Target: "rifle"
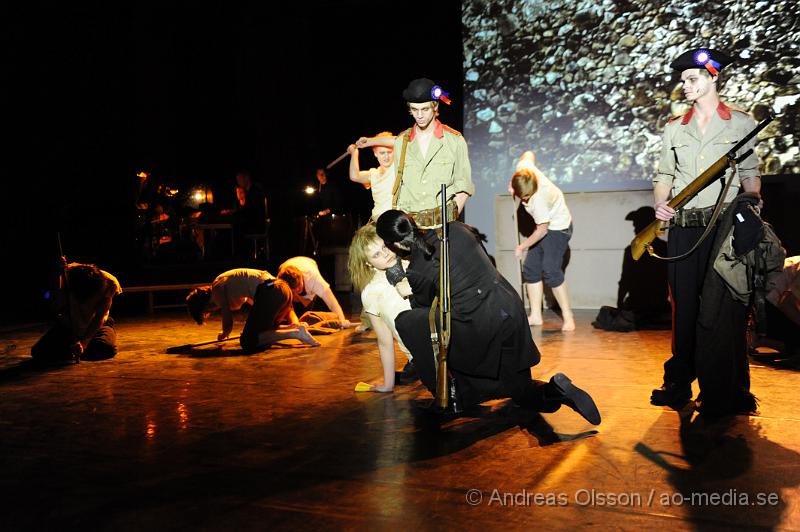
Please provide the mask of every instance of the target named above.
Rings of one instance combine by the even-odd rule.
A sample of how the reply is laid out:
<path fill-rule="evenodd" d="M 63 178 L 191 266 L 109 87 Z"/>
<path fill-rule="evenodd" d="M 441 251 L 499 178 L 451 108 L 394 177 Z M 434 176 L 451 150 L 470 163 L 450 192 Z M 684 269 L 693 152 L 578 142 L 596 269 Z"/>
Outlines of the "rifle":
<path fill-rule="evenodd" d="M 676 210 L 682 207 L 701 191 L 709 185 L 732 164 L 737 164 L 744 160 L 751 155 L 753 150 L 749 149 L 737 158 L 735 153 L 769 124 L 774 118 L 770 113 L 759 124 L 724 155 L 703 172 L 666 204 Z M 631 244 L 631 253 L 634 260 L 638 260 L 646 249 L 651 255 L 654 254 L 651 244 L 659 235 L 663 234 L 665 222 L 657 219 L 636 235 Z"/>
<path fill-rule="evenodd" d="M 447 363 L 450 334 L 450 320 L 451 316 L 450 305 L 449 247 L 449 233 L 447 217 L 447 205 L 446 184 L 441 184 L 441 203 L 442 231 L 440 241 L 439 289 L 438 300 L 440 331 L 438 337 L 438 351 L 437 384 L 435 401 L 436 407 L 446 410 L 451 393 L 449 382 Z"/>

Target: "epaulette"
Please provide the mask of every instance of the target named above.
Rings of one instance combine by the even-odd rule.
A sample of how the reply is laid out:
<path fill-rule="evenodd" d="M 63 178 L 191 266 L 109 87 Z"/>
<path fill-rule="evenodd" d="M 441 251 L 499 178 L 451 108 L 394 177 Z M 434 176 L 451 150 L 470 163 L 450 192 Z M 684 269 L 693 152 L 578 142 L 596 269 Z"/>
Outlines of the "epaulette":
<path fill-rule="evenodd" d="M 676 120 L 683 118 L 688 112 L 688 111 L 674 116 L 668 120 L 668 123 L 670 123 Z"/>
<path fill-rule="evenodd" d="M 449 132 L 458 136 L 463 136 L 462 133 L 444 124 L 442 124 L 443 129 Z"/>
<path fill-rule="evenodd" d="M 736 111 L 747 115 L 750 116 L 750 113 L 747 111 L 734 106 L 730 105 L 726 103 L 725 105 L 727 106 L 729 110 L 734 111 Z"/>

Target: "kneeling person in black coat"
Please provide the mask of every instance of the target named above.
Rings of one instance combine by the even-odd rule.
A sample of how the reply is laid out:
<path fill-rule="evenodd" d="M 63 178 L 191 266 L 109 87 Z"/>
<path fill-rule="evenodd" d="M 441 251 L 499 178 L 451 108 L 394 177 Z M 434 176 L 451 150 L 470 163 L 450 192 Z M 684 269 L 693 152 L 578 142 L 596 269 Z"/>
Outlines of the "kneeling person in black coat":
<path fill-rule="evenodd" d="M 449 222 L 450 268 L 451 341 L 449 349 L 448 366 L 455 381 L 459 401 L 465 406 L 475 405 L 491 399 L 510 397 L 519 405 L 541 412 L 554 412 L 564 405 L 571 407 L 593 424 L 599 424 L 601 417 L 590 395 L 572 384 L 569 378 L 559 372 L 546 382 L 531 379 L 530 368 L 539 362 L 540 354 L 532 338 L 523 303 L 514 289 L 498 272 L 470 227 L 460 222 Z M 412 353 L 414 367 L 426 387 L 433 393 L 436 386 L 436 366 L 429 331 L 428 314 L 439 285 L 440 240 L 434 230 L 420 231 L 411 217 L 401 211 L 389 210 L 377 220 L 377 234 L 388 244 L 410 253 L 410 264 L 406 273 L 409 287 L 412 309 L 398 314 L 395 324 L 399 334 Z"/>

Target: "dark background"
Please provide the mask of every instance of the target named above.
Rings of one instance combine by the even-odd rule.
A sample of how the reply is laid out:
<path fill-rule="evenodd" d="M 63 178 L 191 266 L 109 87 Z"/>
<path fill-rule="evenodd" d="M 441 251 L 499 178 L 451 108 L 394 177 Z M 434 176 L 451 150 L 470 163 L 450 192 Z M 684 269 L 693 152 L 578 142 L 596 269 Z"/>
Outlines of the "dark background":
<path fill-rule="evenodd" d="M 205 183 L 214 189 L 217 203 L 232 204 L 236 170 L 246 168 L 266 189 L 270 201 L 272 254 L 270 267 L 294 253 L 298 233 L 296 217 L 309 211 L 302 186 L 315 183 L 314 170 L 338 157 L 356 138 L 388 129 L 396 133 L 411 124 L 401 94 L 410 79 L 429 76 L 451 93 L 454 104 L 443 111 L 442 120 L 460 130 L 462 123 L 462 58 L 460 1 L 386 3 L 348 0 L 338 1 L 255 3 L 135 2 L 120 6 L 104 2 L 75 4 L 33 3 L 7 11 L 3 40 L 7 122 L 2 171 L 2 263 L 6 296 L 1 315 L 4 321 L 33 319 L 43 316 L 42 295 L 53 275 L 59 231 L 65 253 L 70 261 L 93 262 L 117 275 L 124 287 L 155 275 L 169 282 L 191 282 L 194 274 L 179 270 L 157 272 L 142 265 L 133 244 L 135 173 L 145 170 L 179 188 Z M 339 185 L 354 215 L 370 214 L 370 192 L 347 181 L 347 159 L 329 171 L 329 179 Z M 369 150 L 363 150 L 362 168 L 376 165 Z"/>

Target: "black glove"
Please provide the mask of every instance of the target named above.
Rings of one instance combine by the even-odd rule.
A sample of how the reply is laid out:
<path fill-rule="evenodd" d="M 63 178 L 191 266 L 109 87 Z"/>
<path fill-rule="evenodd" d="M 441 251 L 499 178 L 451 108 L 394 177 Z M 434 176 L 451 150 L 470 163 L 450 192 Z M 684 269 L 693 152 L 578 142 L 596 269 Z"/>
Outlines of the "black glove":
<path fill-rule="evenodd" d="M 406 273 L 402 265 L 402 261 L 398 259 L 394 265 L 385 271 L 386 277 L 389 282 L 392 286 L 396 286 L 400 282 L 406 277 Z"/>
<path fill-rule="evenodd" d="M 734 215 L 733 246 L 735 255 L 739 257 L 754 249 L 763 238 L 764 232 L 762 220 L 760 218 L 750 206 L 742 202 Z"/>

